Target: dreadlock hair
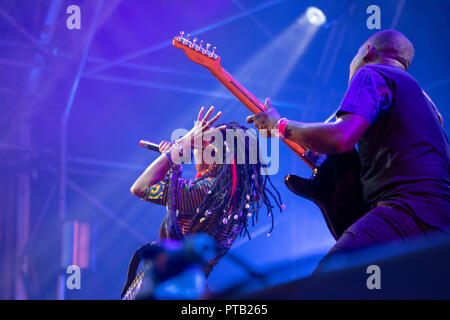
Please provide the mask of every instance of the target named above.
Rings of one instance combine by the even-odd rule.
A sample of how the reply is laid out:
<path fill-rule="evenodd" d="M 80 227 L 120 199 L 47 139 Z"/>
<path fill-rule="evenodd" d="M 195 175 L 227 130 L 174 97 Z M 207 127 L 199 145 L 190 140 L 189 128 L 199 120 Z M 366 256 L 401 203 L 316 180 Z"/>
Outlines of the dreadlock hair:
<path fill-rule="evenodd" d="M 280 212 L 284 209 L 279 192 L 272 183 L 268 175 L 262 175 L 261 171 L 265 166 L 257 155 L 256 163 L 252 164 L 250 160 L 250 144 L 256 142 L 256 149 L 259 145 L 256 135 L 254 141 L 250 142 L 250 138 L 246 135 L 245 142 L 245 161 L 237 162 L 239 148 L 232 147 L 233 151 L 229 151 L 227 143 L 223 143 L 223 151 L 224 159 L 227 152 L 233 152 L 233 164 L 227 163 L 219 164 L 216 170 L 198 179 L 204 179 L 211 176 L 216 177 L 212 187 L 204 198 L 190 223 L 189 234 L 205 232 L 211 235 L 216 235 L 225 242 L 234 240 L 233 234 L 239 233 L 243 236 L 247 235 L 250 240 L 249 221 L 250 219 L 252 226 L 258 221 L 259 210 L 264 206 L 266 210 L 266 214 L 271 217 L 271 228 L 268 235 L 272 232 L 274 225 L 273 211 L 275 207 L 272 202 L 279 208 Z M 247 131 L 248 129 L 236 122 L 229 122 L 224 124 L 227 130 L 230 129 Z M 226 130 L 222 130 L 223 141 L 226 141 Z M 234 147 L 239 142 L 234 138 Z M 226 243 L 229 247 L 233 243 Z M 259 149 L 256 154 L 259 155 Z"/>

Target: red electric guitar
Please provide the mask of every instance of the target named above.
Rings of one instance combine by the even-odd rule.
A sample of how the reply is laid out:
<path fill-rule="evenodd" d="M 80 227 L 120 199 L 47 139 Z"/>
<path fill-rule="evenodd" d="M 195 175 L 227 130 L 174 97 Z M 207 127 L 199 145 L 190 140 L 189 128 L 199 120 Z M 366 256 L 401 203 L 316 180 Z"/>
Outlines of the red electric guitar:
<path fill-rule="evenodd" d="M 293 175 L 285 176 L 285 183 L 292 192 L 316 203 L 321 210 L 330 231 L 337 240 L 347 228 L 362 216 L 362 190 L 360 180 L 360 163 L 356 149 L 349 153 L 334 155 L 326 155 L 307 149 L 292 141 L 284 138 L 283 142 L 313 170 L 312 178 L 306 179 Z M 203 42 L 195 38 L 191 40 L 189 35 L 185 36 L 184 31 L 173 39 L 173 45 L 177 48 L 182 49 L 190 60 L 207 68 L 212 74 L 220 82 L 254 114 L 265 111 L 265 106 L 225 70 L 221 65 L 221 58 L 215 53 L 216 47 L 211 48 L 210 43 L 203 46 Z"/>

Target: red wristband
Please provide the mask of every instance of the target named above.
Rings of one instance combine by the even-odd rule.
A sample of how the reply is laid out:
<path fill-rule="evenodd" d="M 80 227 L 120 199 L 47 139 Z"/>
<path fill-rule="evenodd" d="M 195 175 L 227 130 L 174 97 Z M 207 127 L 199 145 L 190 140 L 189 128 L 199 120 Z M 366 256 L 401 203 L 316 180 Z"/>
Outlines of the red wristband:
<path fill-rule="evenodd" d="M 289 120 L 285 119 L 287 118 L 283 118 L 279 120 L 278 125 L 278 130 L 280 137 L 284 139 L 286 137 L 285 134 L 285 129 L 287 124 Z"/>

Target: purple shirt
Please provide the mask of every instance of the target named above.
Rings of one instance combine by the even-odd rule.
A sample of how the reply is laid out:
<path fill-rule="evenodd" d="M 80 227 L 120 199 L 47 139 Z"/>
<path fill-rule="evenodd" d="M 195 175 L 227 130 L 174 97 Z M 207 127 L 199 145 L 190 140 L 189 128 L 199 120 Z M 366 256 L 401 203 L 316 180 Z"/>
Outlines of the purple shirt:
<path fill-rule="evenodd" d="M 361 180 L 366 208 L 374 207 L 379 202 L 390 203 L 402 208 L 431 226 L 450 228 L 450 152 L 447 138 L 435 108 L 430 102 L 417 82 L 410 74 L 398 67 L 380 64 L 363 66 L 354 76 L 338 110 L 337 116 L 343 113 L 351 113 L 360 115 L 369 121 L 371 125 L 357 143 L 361 165 Z"/>
<path fill-rule="evenodd" d="M 388 110 L 391 104 L 392 95 L 388 85 L 383 77 L 377 72 L 369 68 L 363 67 L 353 76 L 349 87 L 341 103 L 338 111 L 338 115 L 345 113 L 352 113 L 362 116 L 372 124 L 376 121 L 379 116 L 385 114 Z"/>

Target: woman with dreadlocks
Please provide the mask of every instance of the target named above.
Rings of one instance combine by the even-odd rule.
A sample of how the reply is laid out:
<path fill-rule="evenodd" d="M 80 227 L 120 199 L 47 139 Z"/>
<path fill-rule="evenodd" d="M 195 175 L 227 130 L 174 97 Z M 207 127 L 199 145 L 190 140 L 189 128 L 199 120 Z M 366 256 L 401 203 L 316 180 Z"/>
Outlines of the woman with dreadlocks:
<path fill-rule="evenodd" d="M 192 130 L 175 143 L 163 142 L 160 145 L 161 156 L 154 161 L 135 182 L 131 189 L 132 193 L 143 200 L 162 205 L 166 205 L 168 211 L 162 223 L 159 235 L 160 239 L 179 239 L 200 233 L 206 233 L 216 240 L 218 250 L 216 256 L 209 261 L 205 273 L 207 277 L 212 269 L 231 247 L 238 234 L 251 236 L 247 228 L 249 218 L 253 224 L 257 221 L 259 208 L 265 205 L 267 211 L 267 216 L 271 216 L 273 229 L 272 199 L 281 211 L 283 206 L 278 192 L 272 184 L 268 176 L 261 175 L 262 165 L 257 155 L 255 161 L 249 161 L 251 147 L 257 148 L 257 139 L 255 134 L 252 142 L 250 130 L 242 142 L 245 148 L 234 148 L 235 141 L 226 141 L 225 129 L 246 132 L 247 128 L 241 126 L 234 121 L 214 128 L 212 124 L 220 117 L 221 111 L 208 121 L 214 109 L 212 106 L 203 118 L 204 107 L 200 110 L 197 121 Z M 183 156 L 182 151 L 193 148 L 196 164 L 197 176 L 192 179 L 184 179 L 179 176 L 179 164 Z M 213 161 L 205 159 L 206 149 L 213 147 L 212 155 L 216 152 L 222 155 L 224 161 Z M 204 142 L 212 139 L 217 134 L 221 135 L 223 143 Z M 195 142 L 200 136 L 202 143 L 197 147 Z M 273 189 L 273 192 L 267 189 L 267 181 Z M 233 142 L 233 148 L 228 147 Z M 223 153 L 217 148 L 222 148 Z M 239 139 L 234 136 L 233 140 Z"/>

